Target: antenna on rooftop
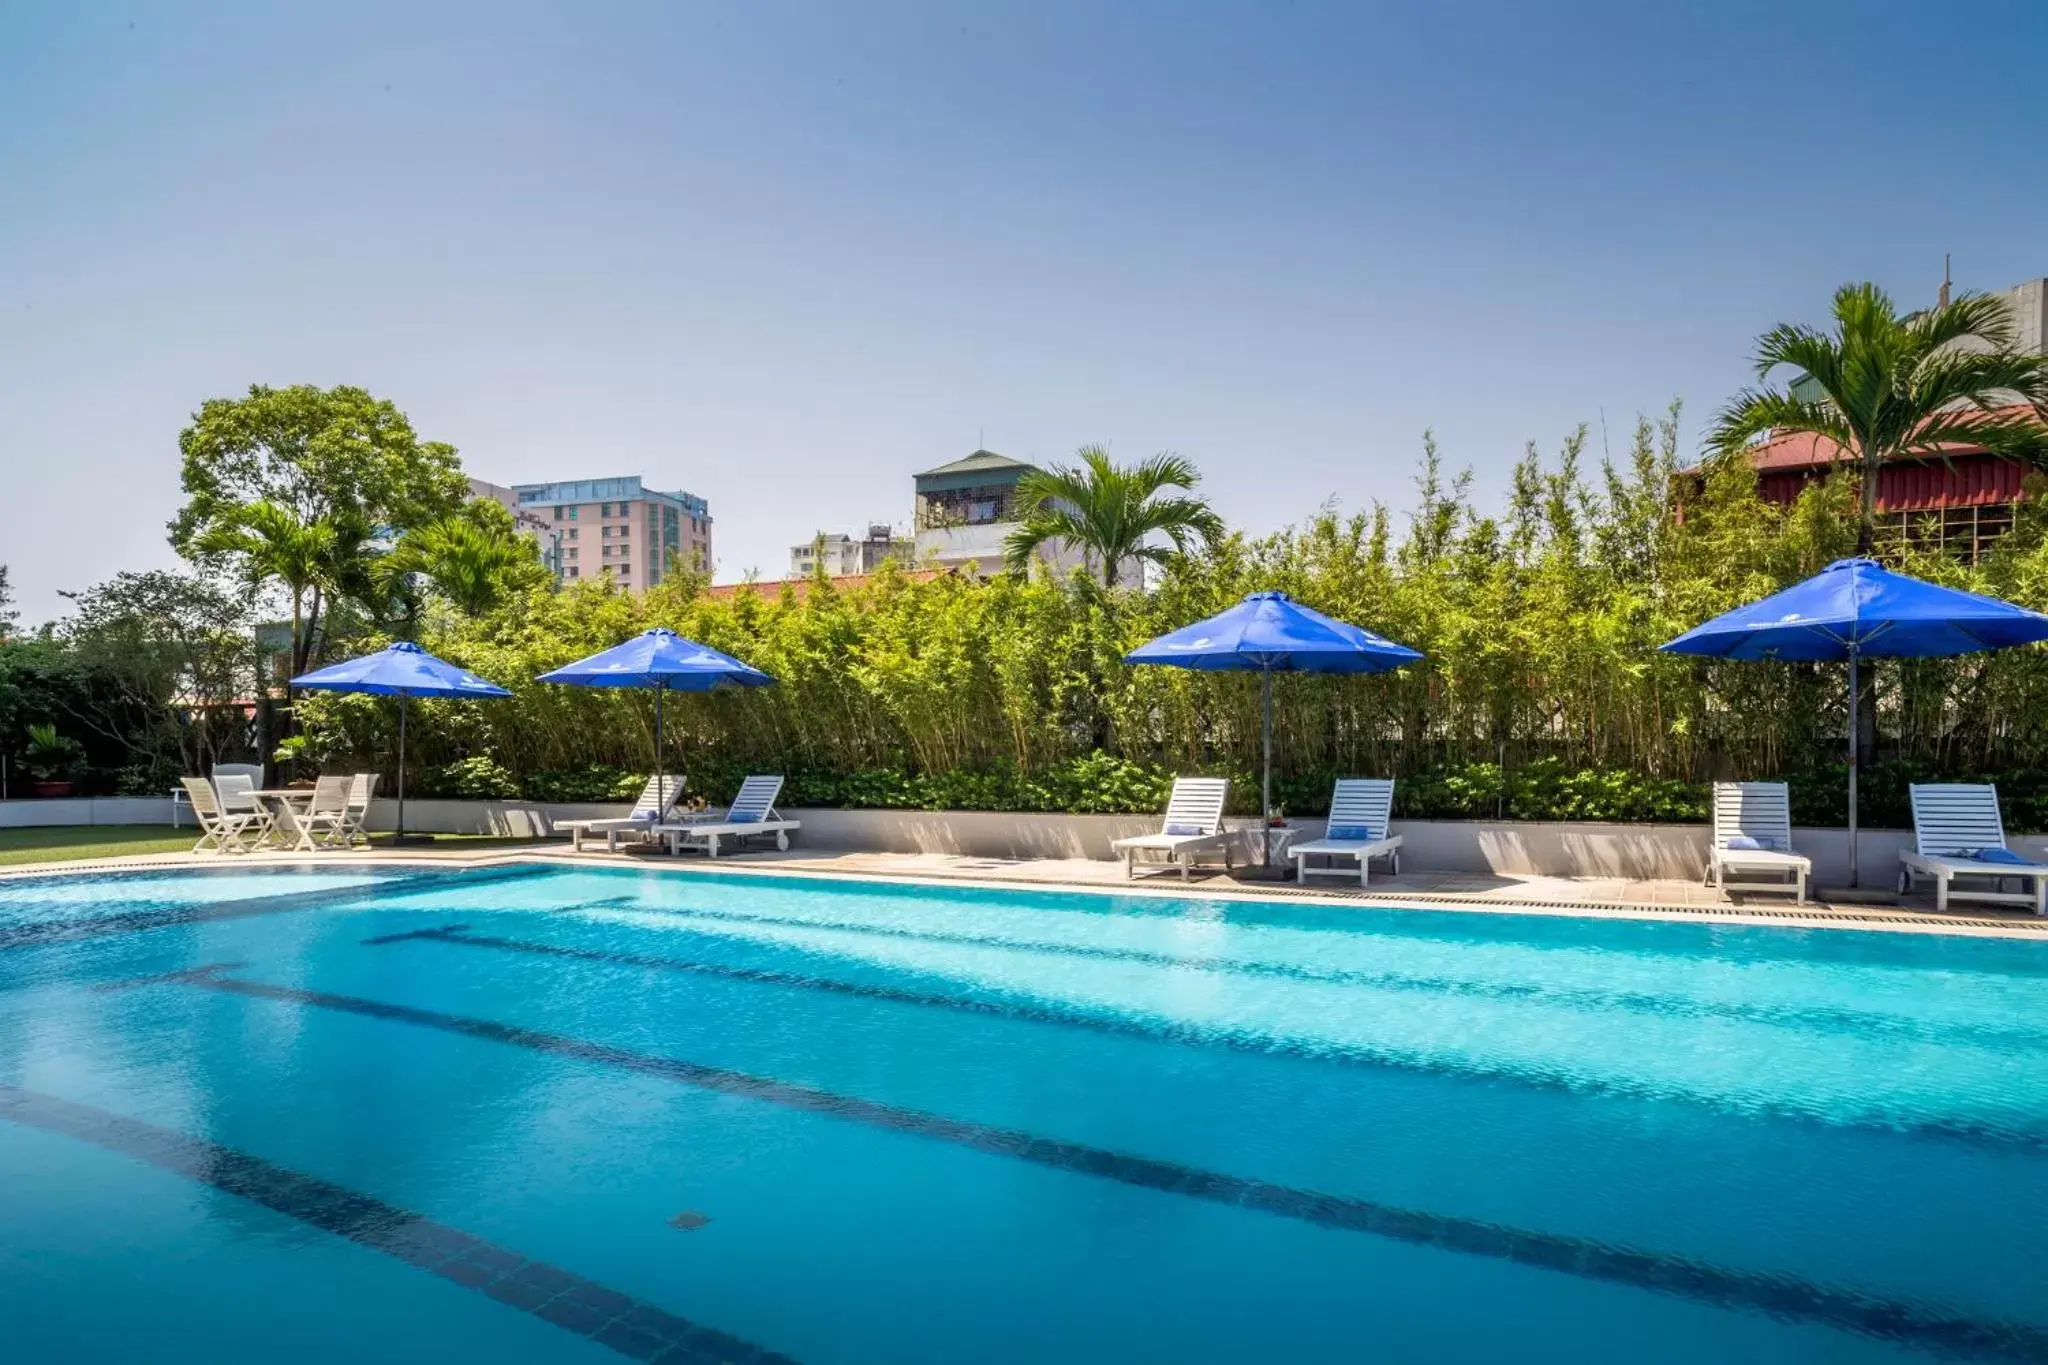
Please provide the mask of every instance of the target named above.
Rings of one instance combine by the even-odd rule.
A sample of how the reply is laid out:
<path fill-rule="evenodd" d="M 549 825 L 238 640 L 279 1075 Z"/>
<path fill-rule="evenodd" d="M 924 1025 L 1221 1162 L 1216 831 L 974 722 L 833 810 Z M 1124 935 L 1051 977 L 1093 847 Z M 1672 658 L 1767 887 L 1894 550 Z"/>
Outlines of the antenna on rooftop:
<path fill-rule="evenodd" d="M 1938 306 L 1946 308 L 1951 300 L 1951 286 L 1950 253 L 1944 252 L 1944 277 L 1938 296 Z"/>

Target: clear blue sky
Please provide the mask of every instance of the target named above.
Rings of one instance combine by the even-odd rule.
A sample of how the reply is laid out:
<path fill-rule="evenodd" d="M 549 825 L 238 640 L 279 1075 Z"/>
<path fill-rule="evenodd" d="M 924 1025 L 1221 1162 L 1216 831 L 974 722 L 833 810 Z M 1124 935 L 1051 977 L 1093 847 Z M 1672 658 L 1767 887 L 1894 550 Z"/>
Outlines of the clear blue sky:
<path fill-rule="evenodd" d="M 1753 335 L 1780 318 L 1817 317 L 1836 283 L 1871 277 L 1916 302 L 1931 297 L 1947 250 L 1962 284 L 1993 289 L 2048 272 L 2046 6 L 2035 3 L 1525 4 L 689 3 L 240 5 L 14 0 L 0 10 L 0 545 L 30 622 L 61 609 L 57 591 L 171 560 L 161 529 L 177 504 L 175 434 L 200 400 L 262 383 L 359 383 L 398 402 L 425 435 L 455 442 L 472 472 L 501 482 L 632 472 L 712 499 L 721 579 L 781 573 L 793 540 L 909 513 L 909 473 L 986 445 L 1043 462 L 1095 441 L 1128 458 L 1168 448 L 1193 458 L 1230 521 L 1263 532 L 1301 519 L 1323 501 L 1404 503 L 1425 426 L 1491 496 L 1523 445 L 1605 417 L 1617 445 L 1637 412 L 1688 402 L 1689 436 L 1742 379 Z"/>

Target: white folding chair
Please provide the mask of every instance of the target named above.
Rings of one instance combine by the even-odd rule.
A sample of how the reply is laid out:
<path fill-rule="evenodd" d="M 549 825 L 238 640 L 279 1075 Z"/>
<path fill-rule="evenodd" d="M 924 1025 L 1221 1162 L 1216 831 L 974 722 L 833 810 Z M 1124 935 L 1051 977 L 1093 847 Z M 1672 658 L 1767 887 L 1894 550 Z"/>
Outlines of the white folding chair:
<path fill-rule="evenodd" d="M 358 837 L 368 844 L 368 837 L 365 826 L 369 809 L 379 777 L 374 773 L 356 773 L 349 780 L 349 787 L 342 826 L 338 834 L 339 842 L 351 846 Z"/>
<path fill-rule="evenodd" d="M 283 802 L 283 813 L 291 827 L 293 851 L 312 851 L 320 847 L 333 847 L 346 828 L 351 780 L 341 776 L 323 776 L 318 779 L 303 809 L 291 802 Z"/>
<path fill-rule="evenodd" d="M 191 805 L 202 835 L 191 851 L 195 853 L 210 849 L 220 853 L 249 852 L 251 846 L 246 840 L 257 823 L 254 816 L 246 812 L 229 812 L 224 809 L 212 785 L 202 778 L 186 777 L 181 779 L 181 785 Z"/>
<path fill-rule="evenodd" d="M 215 787 L 220 808 L 224 814 L 250 817 L 248 824 L 255 831 L 258 844 L 277 834 L 276 821 L 263 800 L 255 795 L 255 780 L 245 772 L 225 771 L 224 766 L 215 768 Z"/>

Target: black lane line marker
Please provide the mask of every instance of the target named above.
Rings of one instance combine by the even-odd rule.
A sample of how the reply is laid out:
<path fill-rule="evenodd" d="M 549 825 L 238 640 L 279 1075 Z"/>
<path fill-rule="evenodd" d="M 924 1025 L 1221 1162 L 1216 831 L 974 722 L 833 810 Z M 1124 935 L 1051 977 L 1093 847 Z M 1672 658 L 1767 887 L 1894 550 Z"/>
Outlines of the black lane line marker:
<path fill-rule="evenodd" d="M 202 1139 L 55 1096 L 0 1084 L 0 1118 L 68 1137 L 127 1156 L 253 1202 L 429 1272 L 634 1359 L 669 1365 L 795 1365 L 791 1358 L 662 1309 L 545 1262 L 523 1256 L 371 1196 Z"/>
<path fill-rule="evenodd" d="M 352 886 L 293 892 L 220 903 L 176 906 L 96 917 L 0 928 L 0 950 L 98 938 L 173 926 L 253 917 L 432 889 L 475 886 L 538 875 L 549 869 L 535 866 L 466 872 L 433 872 L 368 882 Z"/>
<path fill-rule="evenodd" d="M 1725 1116 L 1730 1110 L 1713 1102 L 1620 1081 L 1582 1080 L 1528 1073 L 1508 1066 L 1475 1062 L 1459 1066 L 1335 1043 L 1306 1044 L 1289 1038 L 1135 1018 L 1008 997 L 980 999 L 850 982 L 807 974 L 621 951 L 586 949 L 472 933 L 459 924 L 362 940 L 366 945 L 412 941 L 437 942 L 642 969 L 707 976 L 1085 1030 L 1191 1048 L 1221 1050 L 1374 1071 L 1459 1077 L 1577 1095 L 1606 1095 L 1640 1102 L 1681 1103 Z M 1759 1106 L 1753 1116 L 1829 1129 L 1912 1133 L 1971 1145 L 2037 1152 L 2048 1146 L 2048 1138 L 2028 1131 L 1955 1121 L 1820 1120 L 1802 1111 Z"/>
<path fill-rule="evenodd" d="M 1917 1041 L 1946 1041 L 1959 1038 L 1995 1046 L 2048 1047 L 2048 1030 L 1965 1023 L 1927 1023 L 1853 1009 L 1804 1006 L 1774 1006 L 1684 999 L 1650 993 L 1549 987 L 1517 982 L 1485 982 L 1404 974 L 1327 969 L 1219 957 L 1187 956 L 1141 949 L 1107 947 L 934 930 L 922 930 L 725 911 L 646 905 L 630 895 L 559 908 L 558 913 L 598 909 L 624 909 L 672 918 L 742 926 L 756 925 L 908 941 L 1029 952 L 1185 970 L 1409 992 L 1514 1000 L 1592 1010 L 1614 1009 L 1673 1018 L 1725 1018 L 1799 1030 L 1862 1037 L 1881 1034 Z"/>
<path fill-rule="evenodd" d="M 956 1145 L 988 1154 L 1331 1228 L 1566 1273 L 1790 1321 L 1816 1322 L 1865 1336 L 1967 1356 L 2048 1363 L 2048 1329 L 2025 1323 L 1956 1316 L 1929 1305 L 1809 1282 L 1781 1273 L 1726 1269 L 1673 1256 L 1316 1192 L 949 1117 L 702 1064 L 503 1023 L 360 998 L 197 973 L 186 982 L 201 988 L 395 1022 L 491 1041 Z"/>
<path fill-rule="evenodd" d="M 365 946 L 382 946 L 417 939 L 440 937 L 447 934 L 465 931 L 470 927 L 464 923 L 433 928 L 390 933 L 361 939 L 361 944 Z"/>
<path fill-rule="evenodd" d="M 215 963 L 96 983 L 87 989 L 96 994 L 112 994 L 159 984 L 186 983 L 224 972 L 238 970 L 250 965 L 242 961 L 224 961 Z"/>

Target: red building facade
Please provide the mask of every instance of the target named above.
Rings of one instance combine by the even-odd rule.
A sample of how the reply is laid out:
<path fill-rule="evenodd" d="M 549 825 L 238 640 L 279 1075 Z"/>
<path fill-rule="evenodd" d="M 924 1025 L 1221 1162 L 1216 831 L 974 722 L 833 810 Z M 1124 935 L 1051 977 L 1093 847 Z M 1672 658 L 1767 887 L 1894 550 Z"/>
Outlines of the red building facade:
<path fill-rule="evenodd" d="M 1938 457 L 1892 460 L 1880 470 L 1877 498 L 1879 535 L 1938 545 L 1972 562 L 2012 526 L 2014 506 L 2022 500 L 2024 479 L 2030 470 L 2024 463 L 1960 444 Z M 1763 498 L 1780 504 L 1793 502 L 1802 490 L 1848 458 L 1846 452 L 1830 440 L 1803 433 L 1790 433 L 1762 442 L 1750 451 Z"/>

